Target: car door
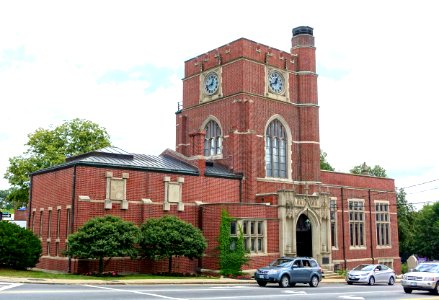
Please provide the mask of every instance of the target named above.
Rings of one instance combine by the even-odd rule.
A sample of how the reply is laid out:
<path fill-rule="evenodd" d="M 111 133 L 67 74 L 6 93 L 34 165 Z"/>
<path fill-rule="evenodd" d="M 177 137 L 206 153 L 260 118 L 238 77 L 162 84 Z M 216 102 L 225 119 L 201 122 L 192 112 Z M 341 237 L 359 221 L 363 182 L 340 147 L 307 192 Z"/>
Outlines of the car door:
<path fill-rule="evenodd" d="M 384 270 L 382 265 L 377 265 L 374 272 L 375 282 L 379 282 L 381 283 L 386 281 L 386 271 Z"/>

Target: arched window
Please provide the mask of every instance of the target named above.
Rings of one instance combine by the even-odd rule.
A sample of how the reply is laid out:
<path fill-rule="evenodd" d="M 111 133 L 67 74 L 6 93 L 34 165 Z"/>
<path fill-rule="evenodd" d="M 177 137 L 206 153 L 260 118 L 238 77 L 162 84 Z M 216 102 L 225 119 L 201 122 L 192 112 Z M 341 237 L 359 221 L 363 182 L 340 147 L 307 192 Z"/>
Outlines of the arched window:
<path fill-rule="evenodd" d="M 211 120 L 205 125 L 206 134 L 204 144 L 204 156 L 210 156 L 217 155 L 222 153 L 222 141 L 221 130 L 219 126 L 215 121 Z"/>
<path fill-rule="evenodd" d="M 266 162 L 266 176 L 269 177 L 287 178 L 286 158 L 287 148 L 287 136 L 285 128 L 279 120 L 273 120 L 268 126 L 266 131 L 265 150 L 266 154 L 265 158 Z"/>

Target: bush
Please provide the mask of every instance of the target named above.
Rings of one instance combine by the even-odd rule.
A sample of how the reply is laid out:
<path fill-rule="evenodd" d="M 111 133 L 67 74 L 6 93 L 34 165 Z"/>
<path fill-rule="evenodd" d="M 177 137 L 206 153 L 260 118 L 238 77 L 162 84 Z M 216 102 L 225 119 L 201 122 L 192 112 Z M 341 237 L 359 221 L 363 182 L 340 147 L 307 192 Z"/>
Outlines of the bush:
<path fill-rule="evenodd" d="M 34 235 L 34 233 L 15 224 L 7 221 L 0 221 L 0 266 L 10 267 L 16 269 L 24 269 L 34 267 L 38 262 L 42 252 L 41 242 L 38 237 Z"/>

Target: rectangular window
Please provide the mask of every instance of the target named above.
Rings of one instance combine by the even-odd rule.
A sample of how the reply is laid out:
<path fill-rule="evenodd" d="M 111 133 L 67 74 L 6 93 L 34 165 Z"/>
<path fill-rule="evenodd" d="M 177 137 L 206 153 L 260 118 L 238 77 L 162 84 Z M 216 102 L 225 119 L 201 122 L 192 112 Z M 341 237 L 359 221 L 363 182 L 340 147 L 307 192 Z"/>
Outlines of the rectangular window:
<path fill-rule="evenodd" d="M 390 221 L 389 208 L 389 204 L 384 202 L 378 202 L 375 204 L 376 224 L 376 231 L 377 245 L 380 246 L 390 246 Z"/>
<path fill-rule="evenodd" d="M 266 238 L 265 233 L 265 221 L 261 220 L 238 220 L 231 223 L 231 236 L 237 238 L 239 233 L 237 229 L 238 226 L 241 226 L 244 240 L 244 245 L 247 252 L 254 253 L 265 253 L 265 242 Z M 235 249 L 236 245 L 234 242 L 232 246 L 231 244 L 231 249 Z"/>
<path fill-rule="evenodd" d="M 31 231 L 34 232 L 35 220 L 35 211 L 33 211 L 32 214 L 32 219 L 31 223 L 32 221 L 31 226 Z"/>
<path fill-rule="evenodd" d="M 58 209 L 57 212 L 57 221 L 56 234 L 56 238 L 59 239 L 60 237 L 60 223 L 61 213 L 61 209 Z"/>
<path fill-rule="evenodd" d="M 50 239 L 51 237 L 51 224 L 52 214 L 52 210 L 49 210 L 48 213 L 48 217 L 47 232 L 47 238 Z"/>
<path fill-rule="evenodd" d="M 350 239 L 350 247 L 364 247 L 365 245 L 364 234 L 365 228 L 364 205 L 363 200 L 349 200 L 349 217 Z"/>
<path fill-rule="evenodd" d="M 59 256 L 59 244 L 61 244 L 57 241 L 56 243 L 55 256 Z"/>
<path fill-rule="evenodd" d="M 69 208 L 67 208 L 66 213 L 66 237 L 68 237 L 68 236 L 71 232 L 71 209 Z"/>
<path fill-rule="evenodd" d="M 45 212 L 41 210 L 40 213 L 40 220 L 39 229 L 39 233 L 38 235 L 41 239 L 43 232 L 43 212 Z"/>
<path fill-rule="evenodd" d="M 336 200 L 330 200 L 330 212 L 331 232 L 331 243 L 332 247 L 337 247 L 337 211 Z"/>

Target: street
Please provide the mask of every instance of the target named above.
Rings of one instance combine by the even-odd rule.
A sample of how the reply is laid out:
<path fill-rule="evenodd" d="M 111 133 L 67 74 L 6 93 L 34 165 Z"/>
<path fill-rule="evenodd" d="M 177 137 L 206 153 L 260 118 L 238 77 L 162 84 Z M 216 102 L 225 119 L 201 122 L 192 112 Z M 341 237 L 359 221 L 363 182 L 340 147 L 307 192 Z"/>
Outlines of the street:
<path fill-rule="evenodd" d="M 438 296 L 433 296 L 426 292 L 415 291 L 411 294 L 405 294 L 399 283 L 393 286 L 381 285 L 370 286 L 364 285 L 355 285 L 351 286 L 341 283 L 322 283 L 316 288 L 312 288 L 306 285 L 299 285 L 289 288 L 280 288 L 276 285 L 269 285 L 263 289 L 255 284 L 231 285 L 89 285 L 85 284 L 79 285 L 61 285 L 8 283 L 0 282 L 0 299 L 17 300 L 32 300 L 36 299 L 47 300 L 55 299 L 59 300 L 100 299 L 110 300 L 115 299 L 141 299 L 198 300 L 233 299 L 346 299 L 356 300 L 367 299 L 434 299 Z"/>

